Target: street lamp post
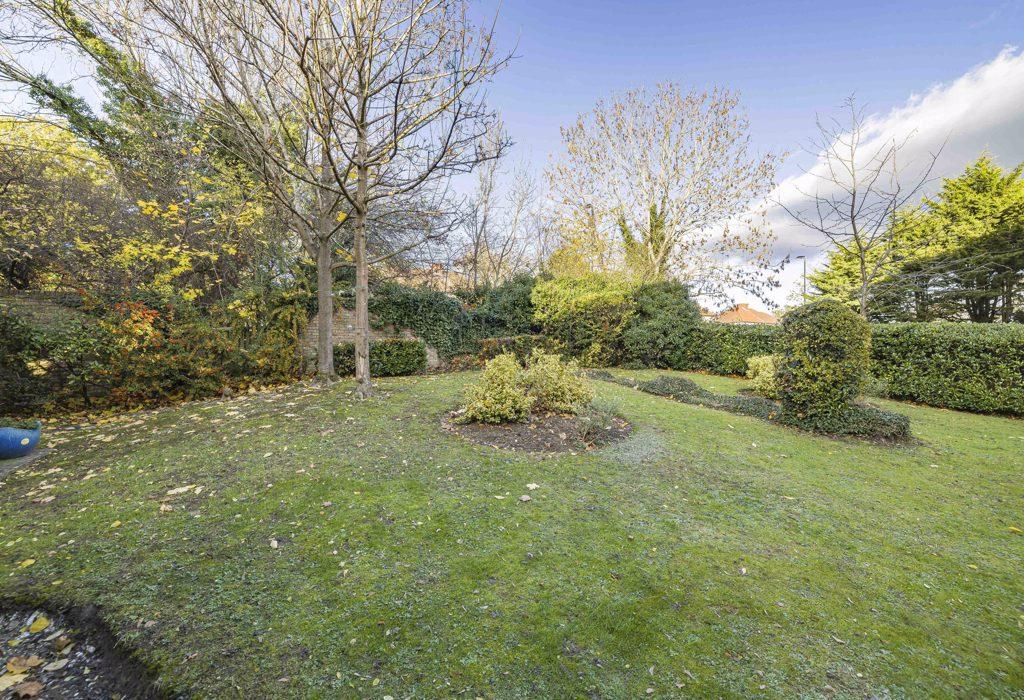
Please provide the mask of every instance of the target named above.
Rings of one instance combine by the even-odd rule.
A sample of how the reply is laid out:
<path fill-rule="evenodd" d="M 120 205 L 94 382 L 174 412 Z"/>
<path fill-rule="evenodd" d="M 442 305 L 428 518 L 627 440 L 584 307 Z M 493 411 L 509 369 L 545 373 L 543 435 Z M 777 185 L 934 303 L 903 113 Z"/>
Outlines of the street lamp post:
<path fill-rule="evenodd" d="M 807 286 L 807 274 L 806 255 L 800 255 L 795 258 L 803 261 L 802 284 L 802 300 L 806 302 L 807 292 L 806 288 Z"/>

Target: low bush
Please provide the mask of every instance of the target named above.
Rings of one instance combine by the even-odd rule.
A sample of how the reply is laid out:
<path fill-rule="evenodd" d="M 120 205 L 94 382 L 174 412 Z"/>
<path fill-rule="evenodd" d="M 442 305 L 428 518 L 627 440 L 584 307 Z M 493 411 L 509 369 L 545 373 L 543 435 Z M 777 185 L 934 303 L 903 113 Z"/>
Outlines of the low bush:
<path fill-rule="evenodd" d="M 578 413 L 581 408 L 589 404 L 593 398 L 593 391 L 581 375 L 576 361 L 564 362 L 556 355 L 547 353 L 540 349 L 535 349 L 527 360 L 523 377 L 523 381 L 527 394 L 534 399 L 533 408 L 536 410 L 572 414 Z"/>
<path fill-rule="evenodd" d="M 480 380 L 470 389 L 466 409 L 457 417 L 460 422 L 504 423 L 525 421 L 529 416 L 534 400 L 526 391 L 522 379 L 523 369 L 512 354 L 503 354 L 487 362 Z"/>
<path fill-rule="evenodd" d="M 616 363 L 620 359 L 621 335 L 634 310 L 631 283 L 617 278 L 592 274 L 575 277 L 560 277 L 536 283 L 531 296 L 534 307 L 534 318 L 547 338 L 555 343 L 557 349 L 589 366 L 608 366 Z"/>
<path fill-rule="evenodd" d="M 425 371 L 427 359 L 425 343 L 418 340 L 392 339 L 383 339 L 370 342 L 370 376 L 386 377 L 410 375 Z M 355 374 L 355 349 L 353 343 L 344 343 L 334 346 L 334 355 L 335 371 L 342 376 L 351 376 Z"/>
<path fill-rule="evenodd" d="M 972 411 L 1024 415 L 1024 324 L 982 324 L 939 322 L 922 323 L 874 324 L 872 328 L 872 376 L 883 385 L 888 396 L 940 407 Z"/>
<path fill-rule="evenodd" d="M 833 300 L 823 300 L 801 306 L 789 312 L 783 319 L 776 373 L 779 397 L 784 411 L 787 415 L 808 425 L 817 426 L 825 432 L 836 432 L 848 408 L 861 393 L 868 373 L 870 337 L 870 328 L 866 321 L 843 304 Z"/>
<path fill-rule="evenodd" d="M 686 285 L 673 281 L 663 281 L 641 285 L 633 291 L 634 312 L 628 320 L 622 334 L 623 357 L 626 364 L 633 366 L 665 368 L 675 367 L 683 362 L 686 348 L 692 344 L 694 335 L 702 324 L 699 306 L 690 299 Z"/>
<path fill-rule="evenodd" d="M 777 418 L 780 422 L 799 428 L 833 435 L 852 436 L 891 442 L 906 441 L 911 437 L 909 418 L 904 415 L 883 410 L 876 407 L 854 403 L 847 406 L 839 413 L 826 420 L 819 418 L 812 420 L 806 420 L 790 414 L 783 413 Z"/>
<path fill-rule="evenodd" d="M 774 355 L 761 355 L 748 358 L 747 378 L 751 380 L 751 388 L 757 394 L 766 398 L 773 399 L 779 398 L 778 386 L 775 376 L 778 357 Z"/>

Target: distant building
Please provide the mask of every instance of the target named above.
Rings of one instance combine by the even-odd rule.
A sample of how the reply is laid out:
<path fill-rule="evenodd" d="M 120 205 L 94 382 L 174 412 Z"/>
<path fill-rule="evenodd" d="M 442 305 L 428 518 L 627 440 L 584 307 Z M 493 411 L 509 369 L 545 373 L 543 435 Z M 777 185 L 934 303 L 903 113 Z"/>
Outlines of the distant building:
<path fill-rule="evenodd" d="M 718 314 L 714 320 L 720 323 L 727 323 L 753 325 L 773 325 L 779 323 L 779 319 L 770 313 L 753 309 L 746 303 L 741 303 Z"/>

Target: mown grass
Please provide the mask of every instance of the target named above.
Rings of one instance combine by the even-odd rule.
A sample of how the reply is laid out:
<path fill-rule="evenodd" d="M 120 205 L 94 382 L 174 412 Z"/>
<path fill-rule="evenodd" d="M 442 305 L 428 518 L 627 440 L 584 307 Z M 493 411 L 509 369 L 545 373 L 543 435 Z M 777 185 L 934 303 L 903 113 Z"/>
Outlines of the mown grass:
<path fill-rule="evenodd" d="M 741 416 L 690 406 L 602 382 L 595 384 L 602 401 L 614 404 L 637 428 L 630 440 L 594 453 L 543 458 L 470 445 L 438 428 L 472 374 L 381 380 L 379 397 L 360 404 L 347 383 L 324 391 L 308 387 L 164 410 L 59 433 L 53 453 L 0 484 L 0 597 L 56 605 L 97 603 L 113 629 L 154 666 L 166 687 L 203 697 L 415 697 L 922 696 L 1024 696 L 1024 422 L 888 403 L 911 417 L 917 445 L 896 448 L 813 436 Z M 735 391 L 738 380 L 694 376 L 711 389 Z M 203 488 L 171 496 L 166 492 L 192 483 Z"/>

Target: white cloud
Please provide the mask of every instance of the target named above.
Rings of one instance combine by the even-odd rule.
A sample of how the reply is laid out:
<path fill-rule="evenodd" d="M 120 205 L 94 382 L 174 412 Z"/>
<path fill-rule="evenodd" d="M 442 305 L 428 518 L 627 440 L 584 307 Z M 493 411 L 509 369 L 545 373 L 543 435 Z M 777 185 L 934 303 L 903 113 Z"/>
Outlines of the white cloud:
<path fill-rule="evenodd" d="M 885 114 L 873 115 L 868 122 L 870 137 L 876 141 L 898 139 L 913 134 L 904 151 L 904 158 L 924 164 L 933 152 L 943 149 L 932 174 L 938 177 L 955 176 L 986 150 L 1004 167 L 1012 167 L 1024 161 L 1024 53 L 1009 46 L 990 62 L 977 66 L 952 82 L 935 85 L 922 94 L 910 96 L 906 103 Z M 811 267 L 822 259 L 825 249 L 813 232 L 794 223 L 780 207 L 774 207 L 768 214 L 778 238 L 776 255 L 807 255 Z M 780 183 L 773 199 L 781 201 L 791 208 L 799 208 L 802 192 L 814 191 L 815 183 L 814 168 L 819 165 L 812 165 L 811 172 L 789 178 Z M 783 285 L 774 296 L 776 303 L 783 303 L 800 279 L 798 264 L 794 262 L 781 278 Z M 871 153 L 869 142 L 863 150 Z"/>

